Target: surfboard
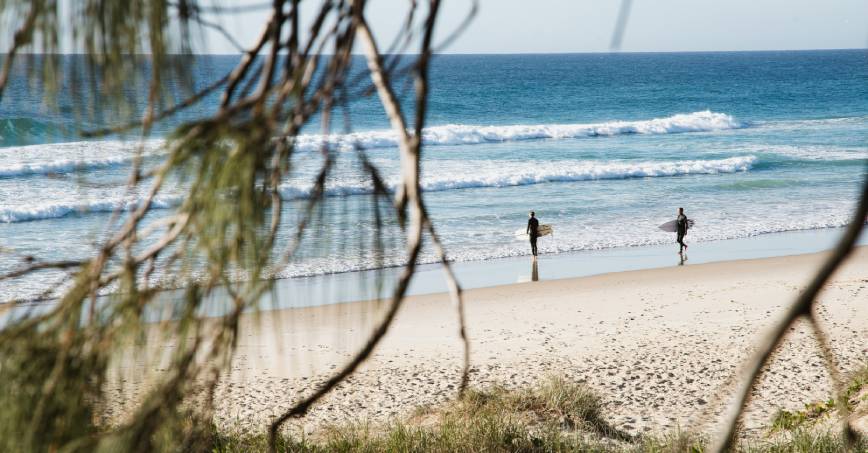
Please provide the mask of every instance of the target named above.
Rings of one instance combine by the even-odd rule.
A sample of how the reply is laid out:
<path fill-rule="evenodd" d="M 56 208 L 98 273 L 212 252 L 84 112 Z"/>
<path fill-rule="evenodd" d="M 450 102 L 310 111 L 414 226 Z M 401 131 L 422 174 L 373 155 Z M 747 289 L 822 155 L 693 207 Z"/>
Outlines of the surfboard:
<path fill-rule="evenodd" d="M 538 237 L 543 236 L 551 235 L 553 232 L 553 226 L 549 224 L 540 224 L 538 228 Z M 526 228 L 515 231 L 514 235 L 519 239 L 523 239 L 527 240 L 529 235 L 526 232 Z"/>
<path fill-rule="evenodd" d="M 676 223 L 677 225 L 677 220 L 673 220 L 660 225 L 658 228 L 663 231 L 668 232 L 676 232 L 677 230 Z M 694 227 L 695 222 L 691 219 L 688 219 L 687 224 L 688 230 Z"/>

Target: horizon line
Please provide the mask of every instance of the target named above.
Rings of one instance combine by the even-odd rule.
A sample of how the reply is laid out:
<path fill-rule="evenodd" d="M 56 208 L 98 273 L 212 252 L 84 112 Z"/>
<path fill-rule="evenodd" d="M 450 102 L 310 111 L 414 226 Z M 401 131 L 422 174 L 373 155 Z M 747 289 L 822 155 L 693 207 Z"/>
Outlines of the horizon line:
<path fill-rule="evenodd" d="M 814 48 L 792 49 L 760 49 L 738 50 L 663 50 L 659 51 L 649 50 L 625 51 L 612 50 L 604 51 L 550 51 L 528 52 L 447 52 L 435 53 L 432 55 L 449 56 L 492 56 L 523 55 L 603 55 L 626 54 L 685 54 L 708 53 L 758 53 L 781 52 L 806 52 L 829 51 L 868 51 L 868 47 L 852 47 L 850 48 Z M 243 52 L 236 53 L 167 53 L 168 56 L 244 56 Z M 43 56 L 47 55 L 58 56 L 70 56 L 87 55 L 81 52 L 55 53 L 18 52 L 18 56 Z M 420 54 L 418 53 L 391 53 L 386 55 L 404 55 L 408 56 Z M 127 54 L 127 55 L 142 56 L 150 56 L 150 53 Z M 8 52 L 0 52 L 0 57 L 8 55 Z M 363 56 L 363 53 L 352 53 L 353 56 Z M 320 54 L 324 56 L 333 54 Z"/>

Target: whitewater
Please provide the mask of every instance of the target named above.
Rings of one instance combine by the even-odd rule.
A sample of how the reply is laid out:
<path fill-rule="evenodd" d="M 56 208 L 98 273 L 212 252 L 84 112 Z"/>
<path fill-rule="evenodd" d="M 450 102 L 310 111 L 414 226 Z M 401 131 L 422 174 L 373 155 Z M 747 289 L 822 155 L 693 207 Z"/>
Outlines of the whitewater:
<path fill-rule="evenodd" d="M 443 146 L 466 145 L 493 142 L 609 136 L 625 134 L 662 134 L 711 131 L 744 127 L 730 115 L 708 111 L 703 111 L 639 121 L 615 121 L 593 124 L 510 125 L 498 126 L 463 125 L 459 124 L 430 127 L 423 130 L 423 141 L 426 146 Z M 106 168 L 128 163 L 138 156 L 149 157 L 165 155 L 166 143 L 158 139 L 150 139 L 141 143 L 118 141 L 92 141 L 9 147 L 4 150 L 5 157 L 0 168 L 0 177 L 10 177 L 74 172 Z M 395 148 L 398 144 L 397 135 L 390 129 L 344 134 L 301 134 L 293 140 L 294 150 L 304 152 L 320 151 L 325 143 L 333 150 L 349 151 L 357 149 Z"/>
<path fill-rule="evenodd" d="M 611 136 L 630 134 L 664 134 L 711 131 L 740 128 L 745 126 L 729 114 L 707 111 L 702 111 L 646 120 L 632 121 L 614 121 L 586 124 L 553 124 L 489 126 L 450 124 L 425 128 L 422 135 L 424 144 L 428 146 L 467 145 L 495 142 Z M 321 149 L 324 143 L 342 150 L 382 148 L 396 147 L 398 143 L 397 134 L 388 130 L 343 134 L 319 135 L 301 135 L 295 141 L 296 148 L 305 151 L 316 151 Z"/>
<path fill-rule="evenodd" d="M 485 161 L 439 161 L 421 181 L 422 190 L 429 192 L 478 188 L 491 188 L 563 182 L 650 177 L 666 177 L 695 174 L 712 174 L 748 171 L 756 160 L 755 155 L 718 160 L 662 162 L 612 162 L 582 161 L 541 164 L 531 169 L 522 164 L 495 164 Z M 60 218 L 68 215 L 133 210 L 142 203 L 148 187 L 136 189 L 138 195 L 95 200 L 90 202 L 46 202 L 18 208 L 10 207 L 0 207 L 0 222 L 21 222 Z M 326 185 L 326 196 L 343 196 L 369 194 L 374 192 L 369 180 L 336 177 Z M 284 183 L 279 188 L 282 197 L 287 200 L 310 197 L 313 190 L 312 182 L 307 181 L 299 183 Z M 152 209 L 168 209 L 179 205 L 183 198 L 182 188 L 166 189 L 173 194 L 157 196 L 152 202 Z M 399 176 L 392 176 L 386 182 L 389 189 L 394 190 L 400 182 Z"/>

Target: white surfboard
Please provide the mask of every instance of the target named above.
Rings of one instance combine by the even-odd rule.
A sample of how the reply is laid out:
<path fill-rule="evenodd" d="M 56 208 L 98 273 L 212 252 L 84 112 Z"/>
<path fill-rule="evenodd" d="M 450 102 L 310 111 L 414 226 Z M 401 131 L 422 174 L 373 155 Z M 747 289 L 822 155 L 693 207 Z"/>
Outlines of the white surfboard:
<path fill-rule="evenodd" d="M 545 236 L 553 234 L 553 226 L 549 224 L 540 224 L 538 228 L 538 236 Z M 528 240 L 527 228 L 522 228 L 524 229 L 516 230 L 514 233 L 517 239 Z"/>
<path fill-rule="evenodd" d="M 673 220 L 660 225 L 658 228 L 663 231 L 668 232 L 677 232 L 677 220 Z M 687 226 L 688 230 L 692 228 L 695 223 L 693 219 L 688 219 Z"/>

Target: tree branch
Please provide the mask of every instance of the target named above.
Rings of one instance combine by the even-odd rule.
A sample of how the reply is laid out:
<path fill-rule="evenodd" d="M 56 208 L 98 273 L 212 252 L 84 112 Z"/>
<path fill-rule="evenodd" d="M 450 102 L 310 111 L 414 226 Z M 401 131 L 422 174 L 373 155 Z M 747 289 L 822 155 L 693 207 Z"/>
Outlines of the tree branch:
<path fill-rule="evenodd" d="M 2 102 L 3 96 L 13 64 L 16 54 L 20 48 L 29 43 L 32 39 L 36 20 L 40 14 L 43 6 L 41 1 L 33 1 L 31 8 L 23 23 L 14 34 L 12 43 L 5 56 L 2 68 L 0 68 L 0 102 Z"/>
<path fill-rule="evenodd" d="M 269 447 L 272 452 L 276 451 L 276 439 L 281 426 L 291 417 L 295 417 L 305 414 L 311 406 L 354 372 L 370 355 L 388 330 L 402 304 L 411 279 L 415 271 L 416 262 L 422 247 L 422 233 L 424 218 L 424 205 L 422 201 L 419 180 L 419 149 L 422 141 L 410 137 L 406 130 L 405 121 L 396 98 L 382 68 L 382 60 L 373 37 L 363 17 L 363 2 L 355 2 L 355 27 L 358 37 L 362 42 L 372 79 L 377 87 L 381 102 L 399 139 L 402 163 L 402 174 L 406 197 L 411 210 L 411 223 L 406 235 L 407 262 L 394 289 L 389 308 L 362 348 L 343 368 L 324 383 L 313 393 L 274 420 L 269 429 Z M 417 115 L 424 113 L 417 102 Z M 428 73 L 420 73 L 420 77 L 426 78 Z M 429 26 L 433 26 L 433 16 L 429 21 Z M 431 13 L 436 14 L 436 6 Z M 423 52 L 429 50 L 423 46 Z M 421 123 L 417 117 L 417 124 Z M 423 96 L 428 92 L 423 91 Z"/>
<path fill-rule="evenodd" d="M 710 451 L 720 453 L 730 450 L 735 440 L 736 430 L 739 418 L 749 398 L 751 389 L 771 355 L 785 336 L 788 328 L 799 317 L 811 314 L 817 296 L 833 273 L 848 257 L 863 229 L 868 215 L 868 167 L 867 167 L 859 201 L 852 219 L 838 243 L 806 288 L 788 309 L 783 316 L 765 335 L 759 347 L 746 364 L 747 373 L 736 393 L 736 398 L 725 420 L 724 430 L 717 436 Z"/>

